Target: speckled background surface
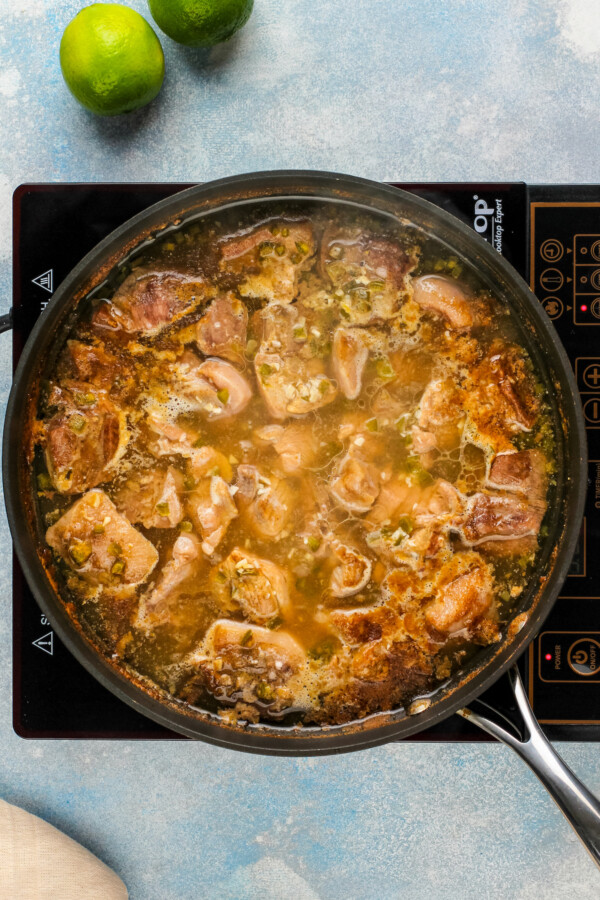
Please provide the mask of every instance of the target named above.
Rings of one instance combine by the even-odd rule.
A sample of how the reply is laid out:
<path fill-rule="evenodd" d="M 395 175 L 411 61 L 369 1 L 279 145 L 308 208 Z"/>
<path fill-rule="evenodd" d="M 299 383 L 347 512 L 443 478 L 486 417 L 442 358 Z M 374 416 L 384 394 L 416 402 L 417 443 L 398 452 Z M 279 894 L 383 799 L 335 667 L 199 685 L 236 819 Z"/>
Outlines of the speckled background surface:
<path fill-rule="evenodd" d="M 58 45 L 63 28 L 81 4 L 72 0 L 0 0 L 0 304 L 5 312 L 10 299 L 10 196 L 19 182 L 40 180 L 200 180 L 269 167 L 327 168 L 384 180 L 458 180 L 599 181 L 600 2 L 593 0 L 363 0 L 256 0 L 255 14 L 240 37 L 211 53 L 181 49 L 164 38 L 168 72 L 163 93 L 150 108 L 123 120 L 97 120 L 79 108 L 63 86 L 58 63 Z M 534 900 L 566 897 L 589 900 L 600 897 L 600 876 L 541 787 L 510 751 L 499 746 L 393 745 L 355 755 L 319 760 L 283 760 L 241 755 L 192 743 L 23 742 L 11 728 L 10 645 L 10 538 L 2 517 L 0 545 L 0 796 L 48 819 L 111 864 L 127 883 L 133 900 L 422 900 Z M 564 759 L 600 793 L 599 747 L 563 744 Z M 0 395 L 4 404 L 10 384 L 10 337 L 0 338 Z M 130 5 L 147 13 L 144 0 L 132 0 Z"/>

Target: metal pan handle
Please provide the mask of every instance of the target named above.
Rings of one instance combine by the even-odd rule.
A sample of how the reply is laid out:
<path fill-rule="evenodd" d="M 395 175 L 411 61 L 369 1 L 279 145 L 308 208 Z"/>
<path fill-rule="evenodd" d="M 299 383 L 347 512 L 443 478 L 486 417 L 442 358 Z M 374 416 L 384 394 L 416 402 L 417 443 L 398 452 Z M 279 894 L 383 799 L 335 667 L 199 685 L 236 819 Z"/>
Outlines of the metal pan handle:
<path fill-rule="evenodd" d="M 0 334 L 12 329 L 13 325 L 13 313 L 12 309 L 7 313 L 0 316 Z"/>
<path fill-rule="evenodd" d="M 565 764 L 542 732 L 530 706 L 517 668 L 513 667 L 509 674 L 510 681 L 525 728 L 525 734 L 521 735 L 516 724 L 500 713 L 505 722 L 515 730 L 515 734 L 493 720 L 470 709 L 458 710 L 460 715 L 510 747 L 524 760 L 546 788 L 581 840 L 596 864 L 600 867 L 600 803 Z"/>

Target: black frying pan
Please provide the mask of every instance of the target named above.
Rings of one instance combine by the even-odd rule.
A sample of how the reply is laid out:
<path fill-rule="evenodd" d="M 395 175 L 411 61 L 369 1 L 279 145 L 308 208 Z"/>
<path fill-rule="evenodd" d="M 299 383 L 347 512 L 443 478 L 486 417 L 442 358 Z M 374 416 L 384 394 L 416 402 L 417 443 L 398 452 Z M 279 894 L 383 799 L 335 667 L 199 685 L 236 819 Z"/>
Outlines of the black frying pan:
<path fill-rule="evenodd" d="M 3 447 L 3 477 L 8 519 L 18 556 L 33 594 L 63 642 L 96 679 L 139 712 L 182 734 L 231 748 L 282 755 L 314 755 L 355 750 L 410 736 L 457 712 L 516 749 L 545 783 L 600 865 L 600 806 L 557 757 L 540 730 L 528 704 L 514 664 L 547 617 L 566 577 L 579 533 L 587 484 L 587 463 L 584 424 L 579 395 L 566 353 L 540 304 L 514 269 L 488 244 L 463 223 L 424 200 L 391 187 L 347 176 L 315 172 L 278 172 L 247 175 L 194 187 L 158 203 L 123 225 L 91 251 L 60 285 L 34 328 L 21 355 L 7 409 Z M 27 412 L 33 405 L 41 379 L 52 365 L 77 314 L 78 303 L 106 279 L 110 273 L 166 227 L 236 206 L 311 203 L 322 201 L 349 204 L 369 212 L 409 222 L 446 244 L 448 251 L 467 262 L 511 308 L 522 328 L 522 339 L 548 387 L 557 436 L 558 479 L 546 520 L 548 534 L 540 551 L 538 565 L 500 642 L 479 651 L 466 667 L 410 711 L 398 709 L 344 725 L 324 727 L 291 727 L 263 724 L 242 726 L 226 723 L 214 715 L 192 710 L 110 662 L 70 617 L 59 596 L 54 577 L 45 568 L 38 553 L 43 537 L 36 529 L 31 503 L 34 488 L 23 450 L 26 438 Z M 508 669 L 523 721 L 500 723 L 467 708 Z"/>

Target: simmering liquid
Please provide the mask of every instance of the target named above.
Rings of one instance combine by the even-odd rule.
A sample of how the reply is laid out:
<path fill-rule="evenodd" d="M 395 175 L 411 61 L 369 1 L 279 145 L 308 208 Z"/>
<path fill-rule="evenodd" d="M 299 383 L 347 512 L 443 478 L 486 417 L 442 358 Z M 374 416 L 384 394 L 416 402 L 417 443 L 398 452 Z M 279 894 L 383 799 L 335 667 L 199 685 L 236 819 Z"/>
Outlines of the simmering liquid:
<path fill-rule="evenodd" d="M 498 641 L 535 563 L 554 467 L 554 439 L 543 387 L 507 309 L 462 262 L 412 228 L 333 208 L 267 211 L 242 221 L 229 217 L 175 227 L 136 256 L 86 302 L 44 390 L 34 433 L 38 510 L 70 610 L 108 655 L 186 704 L 218 713 L 232 723 L 260 721 L 337 723 L 407 704 L 445 680 L 481 646 Z"/>

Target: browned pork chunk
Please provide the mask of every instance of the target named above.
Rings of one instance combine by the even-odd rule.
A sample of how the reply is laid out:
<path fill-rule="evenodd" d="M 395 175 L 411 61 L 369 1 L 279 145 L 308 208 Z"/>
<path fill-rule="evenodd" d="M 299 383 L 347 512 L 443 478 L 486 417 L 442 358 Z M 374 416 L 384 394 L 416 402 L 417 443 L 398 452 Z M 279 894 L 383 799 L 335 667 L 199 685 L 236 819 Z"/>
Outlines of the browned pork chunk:
<path fill-rule="evenodd" d="M 206 356 L 223 358 L 235 363 L 243 362 L 248 320 L 248 313 L 245 305 L 231 293 L 214 299 L 198 323 L 197 327 L 196 342 L 201 352 Z"/>
<path fill-rule="evenodd" d="M 297 295 L 299 273 L 309 265 L 316 249 L 311 223 L 303 221 L 289 222 L 274 222 L 268 227 L 262 227 L 228 239 L 221 244 L 221 267 L 242 277 L 239 290 L 243 297 L 259 298 L 278 303 L 291 303 Z"/>
<path fill-rule="evenodd" d="M 186 582 L 194 577 L 199 571 L 202 556 L 199 539 L 192 533 L 179 535 L 171 551 L 170 557 L 162 569 L 156 584 L 146 595 L 141 598 L 137 616 L 135 622 L 136 626 L 145 630 L 167 622 L 170 605 L 184 587 Z"/>
<path fill-rule="evenodd" d="M 244 616 L 254 622 L 264 624 L 273 620 L 280 615 L 287 616 L 291 610 L 287 572 L 271 561 L 258 556 L 242 548 L 234 548 L 226 559 L 213 570 L 211 578 L 217 601 L 224 612 L 232 612 L 241 611 Z"/>
<path fill-rule="evenodd" d="M 132 523 L 140 523 L 146 528 L 172 528 L 181 522 L 183 515 L 181 496 L 183 489 L 183 477 L 180 471 L 171 466 L 166 470 L 158 469 L 136 473 L 128 477 L 115 496 L 116 505 Z"/>
<path fill-rule="evenodd" d="M 237 478 L 238 493 L 237 498 L 240 508 L 242 521 L 247 530 L 255 536 L 266 541 L 276 541 L 288 536 L 288 530 L 294 508 L 294 492 L 287 481 L 272 473 L 268 474 L 254 466 L 244 464 L 238 467 Z"/>
<path fill-rule="evenodd" d="M 194 353 L 186 351 L 179 362 L 173 365 L 173 372 L 177 389 L 186 395 L 209 420 L 224 419 L 237 415 L 245 409 L 252 396 L 252 391 L 245 377 L 230 363 L 218 358 L 209 358 L 202 363 Z"/>
<path fill-rule="evenodd" d="M 493 603 L 493 580 L 490 568 L 477 553 L 456 554 L 458 555 L 442 568 L 437 586 L 435 599 L 429 602 L 425 609 L 425 621 L 439 633 L 447 636 L 463 631 L 472 631 L 477 621 L 489 611 Z"/>
<path fill-rule="evenodd" d="M 332 546 L 337 563 L 331 575 L 330 582 L 330 589 L 333 596 L 339 598 L 345 598 L 357 594 L 367 586 L 372 573 L 372 562 L 354 548 L 336 540 Z"/>
<path fill-rule="evenodd" d="M 108 478 L 109 474 L 125 451 L 129 438 L 125 414 L 100 390 L 94 386 L 83 382 L 67 382 L 63 386 L 54 388 L 48 402 L 59 409 L 46 425 L 46 439 L 45 456 L 49 474 L 55 488 L 62 493 L 70 494 L 79 493 L 97 485 Z"/>
<path fill-rule="evenodd" d="M 518 492 L 524 494 L 531 503 L 538 503 L 545 504 L 548 482 L 546 458 L 542 452 L 537 450 L 525 450 L 517 452 L 509 452 L 497 455 L 492 462 L 488 478 L 488 483 L 491 487 L 510 492 Z"/>
<path fill-rule="evenodd" d="M 348 324 L 363 324 L 390 319 L 397 315 L 405 298 L 409 295 L 410 287 L 409 275 L 416 265 L 417 256 L 414 248 L 405 248 L 394 241 L 372 235 L 359 228 L 331 226 L 325 230 L 321 244 L 320 264 L 321 274 L 329 279 L 334 287 L 342 293 L 340 308 Z"/>
<path fill-rule="evenodd" d="M 170 325 L 196 308 L 205 298 L 208 289 L 202 280 L 196 276 L 173 272 L 150 273 L 146 270 L 138 270 L 127 277 L 118 289 L 110 302 L 104 300 L 94 313 L 92 320 L 93 324 L 102 330 L 153 335 Z"/>
<path fill-rule="evenodd" d="M 283 472 L 287 474 L 300 474 L 314 463 L 319 448 L 312 424 L 298 422 L 285 426 L 273 424 L 256 429 L 254 433 L 260 443 L 272 446 L 278 455 Z"/>
<path fill-rule="evenodd" d="M 368 511 L 376 501 L 379 494 L 379 473 L 375 466 L 367 462 L 356 452 L 351 451 L 343 458 L 338 467 L 330 486 L 330 492 L 335 501 L 348 511 L 355 514 L 362 514 Z"/>
<path fill-rule="evenodd" d="M 490 543 L 510 541 L 510 553 L 519 551 L 512 542 L 516 539 L 529 537 L 536 538 L 545 512 L 545 507 L 538 504 L 530 504 L 526 498 L 514 494 L 495 492 L 481 492 L 473 495 L 468 499 L 465 519 L 461 531 L 465 543 L 473 546 L 485 544 L 485 549 L 491 551 L 495 548 Z M 528 540 L 524 546 L 531 546 L 532 542 Z"/>
<path fill-rule="evenodd" d="M 413 280 L 413 298 L 418 305 L 424 309 L 442 316 L 453 330 L 462 331 L 470 329 L 474 323 L 474 319 L 470 304 L 464 289 L 452 279 L 436 275 L 425 275 Z"/>
<path fill-rule="evenodd" d="M 194 524 L 202 536 L 202 550 L 208 557 L 213 554 L 223 539 L 232 520 L 237 517 L 238 511 L 231 492 L 231 488 L 223 478 L 217 475 L 213 475 L 209 478 L 203 478 L 187 499 L 187 508 Z"/>
<path fill-rule="evenodd" d="M 134 586 L 146 580 L 158 562 L 158 554 L 154 546 L 133 527 L 126 518 L 119 513 L 116 507 L 103 491 L 97 489 L 84 494 L 46 533 L 46 540 L 53 549 L 80 578 L 93 584 L 117 586 L 121 585 Z"/>
<path fill-rule="evenodd" d="M 368 358 L 368 349 L 363 332 L 357 328 L 338 327 L 334 334 L 332 350 L 332 358 L 334 374 L 341 391 L 347 399 L 356 399 L 361 391 L 363 374 Z"/>

